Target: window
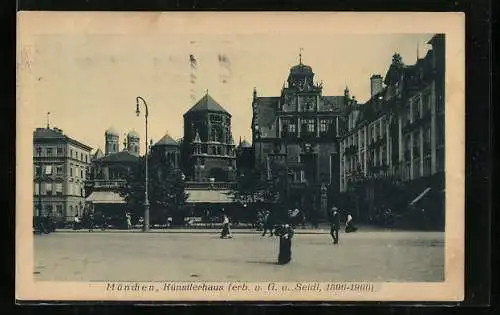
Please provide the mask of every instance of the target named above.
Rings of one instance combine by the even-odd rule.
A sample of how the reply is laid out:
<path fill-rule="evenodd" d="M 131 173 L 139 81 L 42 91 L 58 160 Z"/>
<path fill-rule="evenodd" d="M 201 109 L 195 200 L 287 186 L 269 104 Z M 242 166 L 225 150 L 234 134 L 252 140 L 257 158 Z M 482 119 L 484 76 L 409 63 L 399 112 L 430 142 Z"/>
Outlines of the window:
<path fill-rule="evenodd" d="M 431 96 L 429 92 L 427 92 L 423 94 L 423 104 L 424 112 L 425 114 L 430 113 L 431 109 Z"/>
<path fill-rule="evenodd" d="M 88 155 L 85 155 L 85 162 L 88 162 Z"/>
<path fill-rule="evenodd" d="M 47 205 L 45 205 L 45 214 L 52 214 L 53 206 L 49 204 Z"/>
<path fill-rule="evenodd" d="M 314 119 L 304 119 L 303 122 L 303 131 L 307 134 L 314 134 L 315 128 L 315 123 Z"/>
<path fill-rule="evenodd" d="M 288 132 L 291 133 L 296 133 L 296 126 L 295 122 L 290 122 L 288 126 Z"/>
<path fill-rule="evenodd" d="M 382 146 L 381 149 L 381 165 L 385 165 L 389 164 L 387 162 L 386 150 L 385 146 Z"/>
<path fill-rule="evenodd" d="M 63 191 L 63 187 L 62 183 L 56 183 L 55 185 L 56 195 L 62 195 Z"/>
<path fill-rule="evenodd" d="M 73 155 L 73 151 L 74 150 L 70 149 L 70 156 L 72 159 Z"/>
<path fill-rule="evenodd" d="M 428 156 L 424 159 L 423 172 L 423 176 L 427 176 L 431 175 L 431 158 L 432 157 Z"/>
<path fill-rule="evenodd" d="M 414 120 L 421 118 L 421 100 L 418 96 L 415 100 L 414 105 Z"/>
<path fill-rule="evenodd" d="M 61 148 L 57 148 L 57 155 L 59 156 L 63 154 L 63 149 Z"/>
<path fill-rule="evenodd" d="M 63 206 L 61 205 L 56 205 L 56 212 L 57 216 L 63 216 Z"/>
<path fill-rule="evenodd" d="M 83 180 L 84 179 L 84 175 L 83 170 L 80 170 L 80 176 Z"/>
<path fill-rule="evenodd" d="M 52 156 L 53 154 L 53 150 L 54 149 L 50 148 L 45 149 L 47 150 L 47 154 L 48 156 Z"/>
<path fill-rule="evenodd" d="M 52 175 L 52 166 L 50 165 L 46 165 L 45 170 L 45 175 Z"/>
<path fill-rule="evenodd" d="M 39 195 L 39 191 L 40 187 L 39 183 L 35 183 L 34 188 L 34 195 Z"/>
<path fill-rule="evenodd" d="M 60 167 L 60 166 L 56 168 L 56 174 L 60 175 L 63 174 L 63 167 Z"/>
<path fill-rule="evenodd" d="M 420 171 L 420 160 L 419 158 L 415 158 L 413 162 L 413 178 L 417 178 L 421 176 Z"/>
<path fill-rule="evenodd" d="M 70 176 L 73 176 L 73 168 L 74 167 L 70 166 Z"/>
<path fill-rule="evenodd" d="M 52 183 L 46 183 L 45 186 L 46 190 L 46 194 L 50 196 L 51 194 L 52 196 Z"/>

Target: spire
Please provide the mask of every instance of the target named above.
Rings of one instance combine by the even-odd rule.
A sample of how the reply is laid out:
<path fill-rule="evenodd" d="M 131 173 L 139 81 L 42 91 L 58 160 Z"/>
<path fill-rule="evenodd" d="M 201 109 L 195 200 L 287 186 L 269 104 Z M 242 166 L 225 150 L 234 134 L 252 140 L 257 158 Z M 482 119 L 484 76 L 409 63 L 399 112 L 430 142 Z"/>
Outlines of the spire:
<path fill-rule="evenodd" d="M 417 40 L 417 62 L 420 58 L 419 57 L 419 43 Z"/>
<path fill-rule="evenodd" d="M 123 141 L 123 146 L 124 146 L 123 150 L 126 151 L 127 149 L 127 139 L 126 134 Z"/>
<path fill-rule="evenodd" d="M 46 117 L 47 121 L 47 129 L 50 129 L 50 112 L 47 112 L 47 119 Z"/>
<path fill-rule="evenodd" d="M 348 86 L 346 85 L 344 92 L 344 96 L 347 97 L 349 97 L 350 92 Z"/>
<path fill-rule="evenodd" d="M 241 147 L 242 140 L 240 135 L 239 140 L 239 144 Z"/>
<path fill-rule="evenodd" d="M 208 95 L 208 89 L 206 89 L 206 95 Z"/>
<path fill-rule="evenodd" d="M 303 48 L 300 48 L 299 53 L 299 64 L 302 64 L 302 54 Z"/>
<path fill-rule="evenodd" d="M 253 95 L 254 101 L 257 97 L 257 91 L 255 86 L 253 89 Z"/>

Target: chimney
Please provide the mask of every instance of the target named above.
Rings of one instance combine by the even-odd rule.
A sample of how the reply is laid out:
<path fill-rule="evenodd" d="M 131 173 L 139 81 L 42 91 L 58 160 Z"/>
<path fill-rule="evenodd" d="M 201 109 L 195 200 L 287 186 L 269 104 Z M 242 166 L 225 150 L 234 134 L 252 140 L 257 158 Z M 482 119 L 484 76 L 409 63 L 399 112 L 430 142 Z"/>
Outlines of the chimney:
<path fill-rule="evenodd" d="M 382 76 L 378 74 L 373 74 L 370 79 L 371 83 L 371 97 L 372 97 L 382 91 L 383 87 L 383 81 Z"/>

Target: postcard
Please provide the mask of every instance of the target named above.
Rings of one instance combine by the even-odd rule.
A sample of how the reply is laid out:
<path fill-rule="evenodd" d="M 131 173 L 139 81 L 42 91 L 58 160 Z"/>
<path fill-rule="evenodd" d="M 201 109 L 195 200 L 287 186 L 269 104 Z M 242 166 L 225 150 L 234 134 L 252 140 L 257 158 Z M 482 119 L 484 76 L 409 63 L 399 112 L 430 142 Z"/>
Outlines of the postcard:
<path fill-rule="evenodd" d="M 465 83 L 465 17 L 462 13 L 266 12 L 51 12 L 18 12 L 17 78 L 16 245 L 16 300 L 26 301 L 356 301 L 460 301 L 464 299 Z"/>

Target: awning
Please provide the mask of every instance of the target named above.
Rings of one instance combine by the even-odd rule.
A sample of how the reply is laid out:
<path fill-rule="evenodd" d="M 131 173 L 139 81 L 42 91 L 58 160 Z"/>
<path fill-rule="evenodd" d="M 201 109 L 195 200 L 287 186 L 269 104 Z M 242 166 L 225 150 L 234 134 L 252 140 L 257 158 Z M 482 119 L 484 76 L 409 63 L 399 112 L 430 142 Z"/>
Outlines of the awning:
<path fill-rule="evenodd" d="M 86 198 L 86 202 L 91 202 L 95 204 L 124 204 L 125 202 L 124 198 L 119 195 L 119 193 L 114 192 L 97 191 L 93 192 L 92 192 L 90 196 Z"/>
<path fill-rule="evenodd" d="M 431 189 L 429 186 L 428 188 L 427 188 L 411 202 L 410 201 L 410 206 L 412 206 L 416 203 L 428 193 Z"/>
<path fill-rule="evenodd" d="M 232 193 L 228 190 L 210 190 L 192 189 L 194 190 L 185 189 L 188 196 L 186 203 L 233 203 Z"/>

